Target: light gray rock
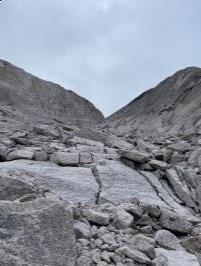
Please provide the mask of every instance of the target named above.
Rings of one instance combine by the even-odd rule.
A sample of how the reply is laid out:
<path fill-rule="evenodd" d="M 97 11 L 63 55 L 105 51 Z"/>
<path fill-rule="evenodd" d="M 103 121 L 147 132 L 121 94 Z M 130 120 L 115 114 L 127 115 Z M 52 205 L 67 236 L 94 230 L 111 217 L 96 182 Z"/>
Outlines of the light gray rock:
<path fill-rule="evenodd" d="M 83 222 L 77 221 L 75 221 L 74 225 L 74 229 L 76 237 L 77 238 L 90 238 L 91 236 L 91 227 L 87 224 Z"/>
<path fill-rule="evenodd" d="M 191 254 L 184 251 L 178 250 L 167 250 L 160 248 L 156 248 L 156 253 L 157 257 L 163 256 L 164 257 L 167 259 L 167 266 L 190 266 L 188 265 L 194 266 L 198 266 L 200 265 L 196 256 Z"/>
<path fill-rule="evenodd" d="M 131 248 L 127 246 L 124 246 L 120 248 L 116 251 L 117 254 L 126 256 L 136 262 L 143 263 L 146 265 L 151 265 L 151 261 L 148 256 L 147 256 L 143 253 L 135 249 Z"/>
<path fill-rule="evenodd" d="M 81 153 L 80 156 L 80 164 L 88 164 L 93 163 L 92 155 L 89 153 Z"/>
<path fill-rule="evenodd" d="M 120 203 L 123 201 L 128 200 L 134 197 L 145 203 L 167 207 L 166 203 L 158 196 L 154 188 L 147 180 L 144 176 L 140 174 L 136 171 L 128 167 L 117 161 L 110 161 L 105 165 L 101 165 L 97 166 L 97 170 L 99 174 L 99 178 L 101 182 L 102 186 L 100 196 L 100 200 L 99 198 L 100 203 L 107 202 Z M 169 198 L 169 193 L 168 196 Z"/>
<path fill-rule="evenodd" d="M 143 210 L 138 204 L 132 203 L 123 203 L 119 205 L 119 208 L 124 210 L 131 214 L 133 214 L 131 215 L 135 217 L 133 218 L 140 218 L 143 214 Z"/>
<path fill-rule="evenodd" d="M 134 222 L 134 217 L 130 214 L 124 210 L 117 210 L 114 216 L 114 220 L 113 223 L 117 228 L 121 229 L 125 228 L 132 227 L 132 226 Z"/>
<path fill-rule="evenodd" d="M 188 159 L 186 155 L 177 154 L 173 154 L 171 157 L 171 163 L 173 164 L 177 164 L 183 162 L 187 162 L 187 158 Z"/>
<path fill-rule="evenodd" d="M 190 207 L 194 207 L 195 206 L 195 202 L 192 200 L 190 191 L 188 187 L 185 182 L 182 182 L 182 181 L 177 173 L 174 169 L 169 169 L 166 171 L 166 175 L 171 185 L 172 185 L 174 190 L 177 195 L 186 205 Z"/>
<path fill-rule="evenodd" d="M 11 161 L 12 160 L 24 159 L 28 159 L 31 160 L 34 156 L 34 149 L 30 148 L 26 148 L 18 150 L 17 149 L 10 152 L 7 157 L 7 160 Z"/>
<path fill-rule="evenodd" d="M 39 199 L 34 201 L 23 203 L 5 202 L 0 202 L 1 227 L 7 230 L 9 234 L 7 237 L 1 238 L 0 245 L 0 265 L 47 265 L 51 266 L 60 265 L 60 266 L 64 265 L 71 266 L 76 264 L 76 255 L 72 215 L 70 210 L 65 205 L 60 202 L 47 200 L 48 199 Z"/>
<path fill-rule="evenodd" d="M 183 249 L 178 239 L 175 235 L 170 232 L 166 230 L 159 230 L 156 234 L 155 238 L 156 244 L 163 248 L 168 249 L 179 250 L 183 250 Z"/>
<path fill-rule="evenodd" d="M 146 254 L 146 255 L 152 259 L 156 258 L 155 257 L 154 242 L 154 240 L 150 238 L 143 235 L 144 234 L 139 234 L 132 237 L 129 242 L 133 248 L 137 249 L 142 252 Z"/>
<path fill-rule="evenodd" d="M 87 266 L 91 266 L 92 265 L 92 261 L 91 260 L 88 256 L 84 255 L 82 255 L 82 256 L 78 258 L 77 262 L 77 266 L 84 266 L 82 265 Z"/>
<path fill-rule="evenodd" d="M 190 151 L 192 147 L 191 148 L 191 144 L 185 141 L 181 141 L 181 142 L 176 143 L 169 146 L 169 148 L 170 148 L 175 151 L 179 152 L 183 152 L 183 153 L 187 151 Z"/>
<path fill-rule="evenodd" d="M 151 160 L 149 163 L 151 166 L 152 167 L 156 169 L 159 169 L 164 170 L 168 168 L 168 164 L 165 162 L 157 160 Z"/>
<path fill-rule="evenodd" d="M 109 135 L 109 137 L 107 138 L 105 143 L 107 143 L 105 144 L 111 147 L 120 149 L 125 150 L 131 150 L 133 147 L 134 146 L 125 140 L 121 138 L 116 136 L 117 135 Z"/>
<path fill-rule="evenodd" d="M 109 223 L 110 218 L 109 215 L 108 215 L 104 213 L 100 212 L 90 209 L 83 209 L 82 212 L 83 216 L 86 217 L 87 220 L 93 223 L 101 225 L 108 225 Z"/>
<path fill-rule="evenodd" d="M 191 232 L 193 227 L 191 223 L 187 221 L 184 217 L 179 216 L 176 214 L 168 210 L 162 210 L 160 218 L 160 222 L 161 226 L 173 232 L 185 234 L 187 234 Z"/>
<path fill-rule="evenodd" d="M 201 148 L 197 148 L 191 152 L 189 158 L 188 157 L 188 162 L 190 166 L 194 167 L 198 166 L 198 159 L 201 154 Z"/>
<path fill-rule="evenodd" d="M 35 151 L 34 156 L 34 160 L 39 161 L 46 161 L 48 158 L 48 156 L 46 152 L 42 150 L 40 151 Z"/>
<path fill-rule="evenodd" d="M 30 182 L 37 187 L 47 190 L 47 188 L 66 201 L 74 203 L 81 202 L 85 203 L 88 202 L 95 203 L 97 194 L 99 187 L 92 173 L 91 169 L 80 167 L 61 167 L 49 162 L 40 162 L 25 160 L 16 160 L 18 161 L 4 162 L 0 163 L 0 171 L 2 176 L 9 177 L 16 176 L 20 180 L 24 182 Z"/>
<path fill-rule="evenodd" d="M 131 160 L 138 163 L 145 163 L 149 161 L 149 155 L 146 153 L 139 152 L 138 150 L 133 149 L 130 151 L 122 151 L 121 153 L 121 157 L 124 158 Z"/>
<path fill-rule="evenodd" d="M 79 153 L 74 153 L 60 152 L 56 152 L 51 156 L 50 160 L 55 163 L 62 166 L 78 166 L 79 164 Z"/>

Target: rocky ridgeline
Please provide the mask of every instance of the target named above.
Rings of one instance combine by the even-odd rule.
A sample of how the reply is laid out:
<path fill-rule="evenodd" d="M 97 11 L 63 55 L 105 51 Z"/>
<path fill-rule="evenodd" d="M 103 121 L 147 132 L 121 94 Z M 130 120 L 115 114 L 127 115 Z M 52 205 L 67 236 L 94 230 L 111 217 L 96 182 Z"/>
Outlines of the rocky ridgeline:
<path fill-rule="evenodd" d="M 3 100 L 0 109 L 0 214 L 0 265 L 35 266 L 96 266 L 122 265 L 139 266 L 147 265 L 160 266 L 197 266 L 201 264 L 201 145 L 198 134 L 186 139 L 179 135 L 170 137 L 162 135 L 158 139 L 143 135 L 140 137 L 133 133 L 122 135 L 113 128 L 109 128 L 104 125 L 83 127 L 62 121 L 52 117 L 45 120 L 39 115 L 35 120 L 30 113 L 25 114 L 15 103 L 10 100 L 9 104 Z"/>

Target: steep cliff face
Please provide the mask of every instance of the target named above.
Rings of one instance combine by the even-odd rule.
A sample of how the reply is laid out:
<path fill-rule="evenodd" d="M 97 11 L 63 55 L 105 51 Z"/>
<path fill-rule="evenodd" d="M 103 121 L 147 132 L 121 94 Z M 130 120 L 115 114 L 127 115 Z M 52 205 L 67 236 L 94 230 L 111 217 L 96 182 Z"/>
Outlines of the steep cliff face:
<path fill-rule="evenodd" d="M 191 67 L 180 71 L 162 82 L 154 88 L 147 91 L 135 99 L 126 106 L 108 118 L 109 125 L 115 128 L 122 133 L 134 133 L 138 136 L 143 135 L 150 136 L 173 135 L 195 135 L 201 133 L 201 69 L 196 67 Z"/>
<path fill-rule="evenodd" d="M 104 117 L 100 111 L 94 107 L 92 103 L 74 93 L 73 91 L 67 90 L 56 84 L 42 80 L 7 62 L 0 59 L 0 100 L 3 105 L 7 105 L 25 115 L 32 120 L 43 119 L 55 119 L 69 124 L 73 124 L 81 126 L 90 126 L 104 121 Z"/>

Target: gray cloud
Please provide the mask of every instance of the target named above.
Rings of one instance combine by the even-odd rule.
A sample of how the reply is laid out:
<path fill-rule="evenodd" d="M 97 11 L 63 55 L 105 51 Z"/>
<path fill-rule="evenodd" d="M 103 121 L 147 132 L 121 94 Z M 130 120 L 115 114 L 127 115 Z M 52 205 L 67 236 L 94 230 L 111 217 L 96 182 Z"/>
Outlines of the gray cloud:
<path fill-rule="evenodd" d="M 201 39 L 200 34 L 201 18 L 200 14 L 201 6 L 200 0 L 170 0 L 166 1 L 156 0 L 62 0 L 55 1 L 49 0 L 2 0 L 0 6 L 0 34 L 1 38 L 0 51 L 0 57 L 13 63 L 42 78 L 56 82 L 68 89 L 71 89 L 90 100 L 107 115 L 122 107 L 145 90 L 154 86 L 165 77 L 182 68 L 193 65 L 201 66 L 201 56 L 200 49 Z"/>

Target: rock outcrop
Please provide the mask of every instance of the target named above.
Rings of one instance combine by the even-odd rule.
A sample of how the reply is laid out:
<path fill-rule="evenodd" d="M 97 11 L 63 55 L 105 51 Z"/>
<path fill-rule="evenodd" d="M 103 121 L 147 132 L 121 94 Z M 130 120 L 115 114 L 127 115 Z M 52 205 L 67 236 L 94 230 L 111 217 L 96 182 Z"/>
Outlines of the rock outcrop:
<path fill-rule="evenodd" d="M 109 126 L 115 129 L 120 134 L 132 134 L 140 136 L 144 135 L 144 137 L 154 136 L 156 137 L 181 135 L 186 137 L 189 136 L 199 135 L 201 132 L 201 119 L 200 115 L 201 109 L 200 103 L 201 99 L 201 95 L 200 91 L 201 87 L 201 69 L 196 67 L 191 67 L 180 71 L 168 78 L 152 89 L 145 92 L 120 110 L 115 113 L 108 118 L 108 122 Z"/>

